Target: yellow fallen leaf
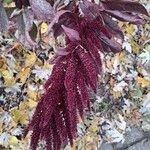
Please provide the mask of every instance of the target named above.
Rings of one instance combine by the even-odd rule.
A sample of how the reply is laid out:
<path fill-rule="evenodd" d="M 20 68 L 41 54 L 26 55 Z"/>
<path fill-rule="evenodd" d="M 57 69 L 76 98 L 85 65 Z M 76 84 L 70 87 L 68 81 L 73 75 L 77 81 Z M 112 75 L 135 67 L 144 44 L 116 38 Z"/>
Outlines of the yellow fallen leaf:
<path fill-rule="evenodd" d="M 18 139 L 14 136 L 10 136 L 9 139 L 9 144 L 13 146 L 16 146 L 18 143 Z"/>
<path fill-rule="evenodd" d="M 118 22 L 118 26 L 123 30 L 125 30 L 126 24 L 125 22 L 120 22 L 122 21 Z"/>
<path fill-rule="evenodd" d="M 141 87 L 145 87 L 150 86 L 150 81 L 145 79 L 141 77 L 137 77 L 137 82 L 140 86 L 141 84 Z"/>
<path fill-rule="evenodd" d="M 5 59 L 1 57 L 0 58 L 0 68 L 2 68 L 5 63 Z"/>
<path fill-rule="evenodd" d="M 27 54 L 26 53 L 25 60 L 25 67 L 30 67 L 35 64 L 36 60 L 37 60 L 37 56 L 36 56 L 35 52 L 31 52 Z"/>
<path fill-rule="evenodd" d="M 145 24 L 145 30 L 146 30 L 150 31 L 150 24 Z"/>
<path fill-rule="evenodd" d="M 150 52 L 150 45 L 147 45 L 145 48 L 146 50 Z"/>
<path fill-rule="evenodd" d="M 14 48 L 15 48 L 17 53 L 23 53 L 24 51 L 24 50 L 21 44 L 19 43 L 14 43 L 13 49 Z"/>
<path fill-rule="evenodd" d="M 33 100 L 36 101 L 37 101 L 39 94 L 37 90 L 26 89 L 27 95 L 28 98 Z"/>
<path fill-rule="evenodd" d="M 4 81 L 5 86 L 8 86 L 9 87 L 14 85 L 15 83 L 15 78 L 13 77 L 13 73 L 11 71 L 7 70 L 0 70 L 2 77 L 3 75 Z"/>
<path fill-rule="evenodd" d="M 113 67 L 113 66 L 112 62 L 108 60 L 106 63 L 107 67 L 110 69 L 114 68 Z"/>
<path fill-rule="evenodd" d="M 75 142 L 71 148 L 70 146 L 70 150 L 76 150 L 76 146 Z"/>
<path fill-rule="evenodd" d="M 13 117 L 13 120 L 16 122 L 18 122 L 20 117 L 20 111 L 16 109 L 12 109 L 14 110 L 11 110 L 11 113 Z"/>
<path fill-rule="evenodd" d="M 16 109 L 12 109 L 11 112 L 11 114 L 13 119 L 16 123 L 20 123 L 24 125 L 26 125 L 28 122 L 28 117 L 26 112 L 15 108 Z"/>
<path fill-rule="evenodd" d="M 46 24 L 44 21 L 41 25 L 41 32 L 42 34 L 46 32 L 48 28 L 47 22 Z"/>
<path fill-rule="evenodd" d="M 132 34 L 135 30 L 135 25 L 131 24 L 128 24 L 126 29 L 127 33 L 131 34 L 132 36 Z"/>
<path fill-rule="evenodd" d="M 0 121 L 0 135 L 3 131 L 3 123 L 4 122 Z"/>
<path fill-rule="evenodd" d="M 4 3 L 4 7 L 12 8 L 16 7 L 14 2 L 9 2 L 11 3 Z"/>
<path fill-rule="evenodd" d="M 19 106 L 19 109 L 22 110 L 28 110 L 28 106 L 26 100 L 25 100 L 21 102 Z"/>
<path fill-rule="evenodd" d="M 132 40 L 131 43 L 132 50 L 135 54 L 139 54 L 140 50 L 140 48 L 138 44 Z"/>
<path fill-rule="evenodd" d="M 92 132 L 96 133 L 95 132 L 99 130 L 97 126 L 98 125 L 91 125 L 88 129 L 88 131 Z"/>
<path fill-rule="evenodd" d="M 37 102 L 33 101 L 32 99 L 28 99 L 26 103 L 28 107 L 32 109 L 33 107 L 34 109 L 37 105 Z"/>
<path fill-rule="evenodd" d="M 125 58 L 126 60 L 126 55 L 124 51 L 122 51 L 119 55 L 119 59 L 120 61 L 124 61 Z"/>
<path fill-rule="evenodd" d="M 44 69 L 50 69 L 51 70 L 52 69 L 54 65 L 51 64 L 47 62 L 44 62 L 43 70 Z"/>
<path fill-rule="evenodd" d="M 116 99 L 120 97 L 121 97 L 121 92 L 119 91 L 113 91 L 113 97 Z"/>
<path fill-rule="evenodd" d="M 87 135 L 86 137 L 85 135 L 85 141 L 88 142 L 93 142 L 93 137 L 91 135 Z"/>
<path fill-rule="evenodd" d="M 30 68 L 24 68 L 26 69 L 22 69 L 18 74 L 16 78 L 21 80 L 19 81 L 24 84 L 26 81 L 30 73 Z"/>
<path fill-rule="evenodd" d="M 84 150 L 96 150 L 96 148 L 97 150 L 96 145 L 93 144 L 95 143 L 91 143 L 86 145 Z"/>
<path fill-rule="evenodd" d="M 39 59 L 37 59 L 36 64 L 37 66 L 42 67 L 43 65 L 43 61 Z"/>
<path fill-rule="evenodd" d="M 136 26 L 132 24 L 128 24 L 126 27 L 126 35 L 130 38 L 132 39 L 134 31 L 135 31 L 136 27 Z"/>
<path fill-rule="evenodd" d="M 76 150 L 76 147 L 79 147 L 82 143 L 83 141 L 81 139 L 77 139 L 74 143 L 75 143 L 74 146 L 74 150 Z"/>
<path fill-rule="evenodd" d="M 110 79 L 110 83 L 111 87 L 114 87 L 115 82 L 116 83 L 115 79 L 111 77 Z"/>
<path fill-rule="evenodd" d="M 17 109 L 13 109 L 12 111 L 11 109 L 11 113 L 13 117 L 14 122 L 15 120 L 17 123 L 21 115 L 19 110 Z"/>

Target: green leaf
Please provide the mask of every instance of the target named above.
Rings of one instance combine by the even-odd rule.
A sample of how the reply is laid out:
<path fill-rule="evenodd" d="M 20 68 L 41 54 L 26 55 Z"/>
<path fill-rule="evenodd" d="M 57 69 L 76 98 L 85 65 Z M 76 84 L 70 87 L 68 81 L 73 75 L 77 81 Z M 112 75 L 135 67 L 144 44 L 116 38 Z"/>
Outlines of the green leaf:
<path fill-rule="evenodd" d="M 11 0 L 4 0 L 3 3 L 8 4 L 9 4 L 13 1 Z"/>
<path fill-rule="evenodd" d="M 142 91 L 138 88 L 136 89 L 135 90 L 133 96 L 135 98 L 140 98 L 142 95 Z"/>

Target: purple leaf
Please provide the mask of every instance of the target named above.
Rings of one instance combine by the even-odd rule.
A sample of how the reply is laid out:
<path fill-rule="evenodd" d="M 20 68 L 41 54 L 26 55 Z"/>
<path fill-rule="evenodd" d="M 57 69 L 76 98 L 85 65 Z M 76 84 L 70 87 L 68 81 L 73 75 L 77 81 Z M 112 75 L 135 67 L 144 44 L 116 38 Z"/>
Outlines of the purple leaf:
<path fill-rule="evenodd" d="M 10 19 L 11 19 L 18 16 L 22 13 L 22 10 L 18 9 L 15 9 L 11 14 Z"/>
<path fill-rule="evenodd" d="M 93 31 L 93 28 L 101 32 L 106 36 L 109 38 L 113 37 L 112 36 L 108 30 L 104 25 L 103 19 L 99 17 L 96 18 L 96 19 L 92 21 L 89 25 Z"/>
<path fill-rule="evenodd" d="M 86 0 L 84 0 L 80 2 L 79 5 L 80 8 L 85 17 L 89 20 L 89 19 L 92 20 L 96 18 L 96 17 L 100 15 L 99 12 L 100 9 L 99 9 L 98 5 L 95 4 Z"/>
<path fill-rule="evenodd" d="M 119 20 L 129 22 L 136 24 L 141 24 L 141 25 L 145 23 L 144 20 L 137 15 L 133 15 L 128 13 L 117 11 L 105 10 L 105 12 L 112 16 L 113 17 L 114 17 Z"/>
<path fill-rule="evenodd" d="M 49 63 L 50 61 L 50 64 L 56 64 L 59 60 L 61 57 L 62 56 L 56 54 L 50 59 Z"/>
<path fill-rule="evenodd" d="M 48 32 L 47 30 L 46 35 L 50 32 L 52 31 L 52 27 L 57 23 L 58 23 L 60 17 L 66 13 L 72 13 L 70 11 L 66 10 L 62 10 L 58 11 L 58 12 L 54 14 L 53 19 L 52 18 L 51 22 L 48 27 Z"/>
<path fill-rule="evenodd" d="M 65 48 L 57 48 L 55 51 L 56 55 L 60 56 L 64 56 L 69 54 L 69 52 L 67 52 Z"/>
<path fill-rule="evenodd" d="M 53 33 L 55 38 L 56 38 L 64 32 L 64 31 L 61 26 L 62 24 L 65 25 L 66 25 L 67 20 L 64 16 L 63 18 L 60 18 L 58 23 L 53 26 Z"/>
<path fill-rule="evenodd" d="M 30 0 L 30 4 L 33 11 L 35 15 L 39 20 L 44 21 L 49 21 L 51 20 L 54 13 L 54 9 L 53 8 L 50 4 L 51 3 L 49 3 L 45 0 Z"/>
<path fill-rule="evenodd" d="M 148 13 L 144 7 L 145 6 L 143 6 L 139 3 L 127 0 L 128 1 L 123 0 L 115 1 L 116 0 L 113 0 L 109 1 L 102 1 L 102 2 L 104 6 L 107 10 L 117 10 L 123 12 L 127 12 L 141 14 L 148 15 Z"/>
<path fill-rule="evenodd" d="M 62 15 L 62 17 L 61 15 L 57 24 L 54 24 L 53 29 L 55 39 L 56 38 L 64 32 L 64 31 L 61 26 L 62 25 L 69 26 L 67 27 L 73 28 L 75 25 L 75 17 L 73 13 L 66 13 Z"/>
<path fill-rule="evenodd" d="M 122 39 L 123 41 L 124 37 L 123 32 L 121 31 L 116 21 L 112 20 L 112 18 L 110 16 L 103 14 L 103 19 L 105 23 L 106 26 L 111 33 L 115 36 Z"/>
<path fill-rule="evenodd" d="M 34 20 L 34 15 L 32 10 L 28 9 L 24 9 L 23 18 L 25 23 L 25 27 L 26 31 L 28 31 L 29 32 L 32 28 Z"/>
<path fill-rule="evenodd" d="M 59 6 L 63 5 L 65 0 L 56 0 L 53 6 L 54 10 L 56 10 L 60 7 Z"/>
<path fill-rule="evenodd" d="M 16 37 L 19 41 L 20 42 L 27 48 L 30 49 L 37 46 L 37 43 L 32 40 L 29 34 L 29 32 L 32 28 L 34 17 L 35 16 L 33 16 L 31 11 L 27 9 L 25 9 L 18 17 L 17 15 L 17 19 L 18 29 L 15 34 Z"/>
<path fill-rule="evenodd" d="M 1 0 L 0 1 L 0 32 L 6 32 L 8 29 L 8 18 L 5 10 L 1 1 Z"/>
<path fill-rule="evenodd" d="M 77 41 L 75 40 L 80 41 L 81 40 L 79 34 L 76 30 L 70 28 L 63 25 L 60 27 L 62 27 L 66 34 L 69 38 L 71 41 Z"/>
<path fill-rule="evenodd" d="M 116 53 L 116 52 L 120 52 L 122 48 L 121 44 L 120 44 L 117 42 L 113 40 L 108 38 L 104 35 L 102 34 L 98 34 L 98 36 L 104 44 L 105 44 L 110 47 L 111 50 Z"/>

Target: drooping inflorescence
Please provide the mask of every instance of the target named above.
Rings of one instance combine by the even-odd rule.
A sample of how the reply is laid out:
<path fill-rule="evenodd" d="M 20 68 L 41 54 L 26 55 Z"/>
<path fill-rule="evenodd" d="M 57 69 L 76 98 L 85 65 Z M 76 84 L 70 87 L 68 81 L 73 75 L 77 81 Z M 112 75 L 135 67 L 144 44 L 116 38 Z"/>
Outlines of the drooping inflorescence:
<path fill-rule="evenodd" d="M 143 6 L 136 2 L 121 0 L 103 0 L 98 4 L 96 4 L 87 0 L 71 1 L 64 5 L 64 0 L 49 1 L 43 0 L 15 0 L 16 5 L 19 9 L 29 6 L 30 13 L 36 18 L 49 24 L 48 33 L 52 31 L 55 38 L 65 32 L 66 38 L 66 46 L 58 50 L 55 55 L 55 64 L 51 74 L 44 86 L 45 92 L 42 96 L 37 106 L 31 121 L 25 131 L 24 136 L 26 136 L 29 131 L 32 131 L 31 142 L 31 149 L 36 150 L 39 140 L 41 139 L 46 141 L 46 150 L 59 150 L 62 144 L 67 144 L 69 141 L 71 145 L 73 145 L 73 141 L 77 136 L 77 130 L 78 116 L 79 114 L 83 120 L 84 118 L 84 113 L 85 109 L 90 109 L 90 103 L 88 95 L 88 88 L 91 88 L 95 93 L 97 92 L 98 76 L 101 72 L 102 68 L 102 61 L 100 53 L 101 52 L 105 53 L 110 52 L 116 53 L 121 51 L 121 44 L 114 40 L 116 38 L 123 40 L 123 34 L 116 22 L 112 17 L 122 21 L 125 21 L 136 24 L 144 24 L 144 20 L 138 15 L 141 14 L 148 15 L 146 10 Z M 27 24 L 25 27 L 30 30 Z M 30 45 L 31 40 L 27 39 Z M 29 17 L 24 17 L 27 21 Z M 26 16 L 27 13 L 23 15 Z"/>

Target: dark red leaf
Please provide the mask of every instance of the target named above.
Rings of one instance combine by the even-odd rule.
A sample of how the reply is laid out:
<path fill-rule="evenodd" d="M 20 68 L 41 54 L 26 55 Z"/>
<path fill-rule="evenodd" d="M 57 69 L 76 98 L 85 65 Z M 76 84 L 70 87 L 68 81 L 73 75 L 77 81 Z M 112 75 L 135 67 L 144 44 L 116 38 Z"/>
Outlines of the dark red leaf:
<path fill-rule="evenodd" d="M 85 17 L 89 20 L 93 20 L 94 19 L 98 16 L 100 15 L 99 10 L 99 9 L 98 5 L 96 5 L 93 3 L 86 0 L 84 0 L 80 2 L 79 5 L 79 6 L 81 10 L 84 15 L 84 17 Z"/>
<path fill-rule="evenodd" d="M 124 37 L 123 32 L 121 30 L 118 25 L 116 21 L 115 21 L 109 16 L 105 14 L 103 14 L 103 20 L 104 18 L 105 25 L 113 35 L 122 39 L 123 41 Z"/>
<path fill-rule="evenodd" d="M 102 1 L 103 5 L 104 5 L 105 9 L 110 10 L 114 10 L 115 12 L 115 10 L 123 12 L 127 12 L 141 14 L 148 15 L 148 13 L 145 8 L 145 7 L 140 4 L 141 3 L 131 1 L 129 0 L 117 0 L 119 1 L 113 0 L 109 0 L 111 1 Z"/>
<path fill-rule="evenodd" d="M 61 16 L 65 14 L 66 13 L 72 13 L 70 11 L 66 10 L 61 10 L 55 13 L 54 14 L 51 19 L 50 21 L 51 21 L 48 27 L 48 31 L 45 33 L 47 34 L 52 31 L 53 26 L 57 23 L 58 23 L 59 20 Z"/>
<path fill-rule="evenodd" d="M 114 53 L 119 52 L 120 52 L 122 48 L 121 44 L 120 44 L 117 42 L 113 40 L 106 37 L 105 35 L 101 34 L 100 35 L 97 31 L 98 35 L 99 39 L 100 38 L 103 43 L 110 47 L 110 48 Z"/>
<path fill-rule="evenodd" d="M 71 41 L 80 41 L 81 40 L 79 34 L 76 30 L 69 28 L 63 25 L 62 26 L 62 27 L 64 31 Z"/>
<path fill-rule="evenodd" d="M 144 20 L 137 15 L 134 15 L 127 13 L 119 11 L 115 10 L 117 11 L 109 10 L 105 10 L 105 12 L 112 16 L 113 17 L 114 17 L 119 20 L 129 22 L 136 24 L 141 24 L 141 25 L 145 23 Z"/>

